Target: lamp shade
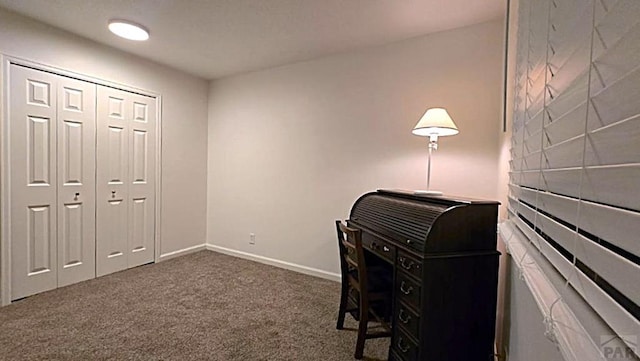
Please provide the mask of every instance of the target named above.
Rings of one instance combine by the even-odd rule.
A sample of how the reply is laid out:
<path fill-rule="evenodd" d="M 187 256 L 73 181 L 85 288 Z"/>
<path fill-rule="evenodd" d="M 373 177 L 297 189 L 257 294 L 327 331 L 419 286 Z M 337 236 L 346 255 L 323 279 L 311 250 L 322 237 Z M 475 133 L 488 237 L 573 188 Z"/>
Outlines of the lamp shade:
<path fill-rule="evenodd" d="M 412 131 L 413 134 L 420 136 L 430 136 L 434 135 L 441 136 L 448 136 L 458 134 L 459 130 L 447 112 L 444 108 L 429 108 L 416 125 Z"/>

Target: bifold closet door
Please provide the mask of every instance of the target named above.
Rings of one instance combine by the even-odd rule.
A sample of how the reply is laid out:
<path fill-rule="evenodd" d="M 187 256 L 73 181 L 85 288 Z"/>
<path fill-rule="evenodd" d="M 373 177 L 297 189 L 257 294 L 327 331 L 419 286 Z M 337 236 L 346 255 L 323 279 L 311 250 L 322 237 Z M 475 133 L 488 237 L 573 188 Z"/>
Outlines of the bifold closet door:
<path fill-rule="evenodd" d="M 97 97 L 97 115 L 98 133 L 97 146 L 97 195 L 96 272 L 100 276 L 154 261 L 155 198 L 156 116 L 156 99 L 103 86 L 98 86 Z"/>
<path fill-rule="evenodd" d="M 89 83 L 15 65 L 10 65 L 10 78 L 8 135 L 10 160 L 11 212 L 10 216 L 12 281 L 11 298 L 15 299 L 95 277 L 95 85 Z"/>
<path fill-rule="evenodd" d="M 96 84 L 58 76 L 57 139 L 57 176 L 58 182 L 57 211 L 58 219 L 57 228 L 58 280 L 57 285 L 61 287 L 89 279 L 95 278 L 95 220 L 96 120 Z"/>

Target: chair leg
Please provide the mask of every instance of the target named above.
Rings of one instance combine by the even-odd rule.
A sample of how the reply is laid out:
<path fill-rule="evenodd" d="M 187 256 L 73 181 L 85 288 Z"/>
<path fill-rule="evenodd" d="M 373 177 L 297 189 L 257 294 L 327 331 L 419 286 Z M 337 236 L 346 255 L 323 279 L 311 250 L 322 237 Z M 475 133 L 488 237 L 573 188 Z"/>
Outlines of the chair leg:
<path fill-rule="evenodd" d="M 348 285 L 343 279 L 342 286 L 340 302 L 338 318 L 336 328 L 340 330 L 344 328 L 344 323 L 345 317 L 348 298 Z"/>
<path fill-rule="evenodd" d="M 358 332 L 356 344 L 356 348 L 354 356 L 355 359 L 363 359 L 363 354 L 368 324 L 368 311 L 367 307 L 362 307 L 362 304 L 359 311 L 359 316 L 360 318 L 358 328 Z"/>

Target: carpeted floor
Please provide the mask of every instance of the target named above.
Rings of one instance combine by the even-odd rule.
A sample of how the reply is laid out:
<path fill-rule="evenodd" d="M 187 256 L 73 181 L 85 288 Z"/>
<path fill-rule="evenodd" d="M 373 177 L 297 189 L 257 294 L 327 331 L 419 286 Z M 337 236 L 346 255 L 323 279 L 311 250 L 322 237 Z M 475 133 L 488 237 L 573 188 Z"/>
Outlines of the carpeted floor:
<path fill-rule="evenodd" d="M 140 267 L 30 297 L 0 309 L 0 360 L 222 360 L 226 361 L 279 360 L 352 360 L 355 343 L 355 321 L 349 317 L 346 330 L 335 330 L 335 323 L 339 297 L 339 284 L 281 269 L 208 251 L 204 251 L 159 263 Z M 389 339 L 375 339 L 366 341 L 365 360 L 386 360 Z"/>

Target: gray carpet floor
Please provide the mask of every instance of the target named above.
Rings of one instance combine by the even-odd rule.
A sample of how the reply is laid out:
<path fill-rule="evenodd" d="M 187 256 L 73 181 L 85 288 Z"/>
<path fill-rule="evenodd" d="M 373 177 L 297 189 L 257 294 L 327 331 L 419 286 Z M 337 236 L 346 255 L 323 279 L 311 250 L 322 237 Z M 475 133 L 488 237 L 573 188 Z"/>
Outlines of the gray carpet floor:
<path fill-rule="evenodd" d="M 335 325 L 339 299 L 339 284 L 334 282 L 208 251 L 203 251 L 155 264 L 147 265 L 29 297 L 0 309 L 0 360 L 7 360 L 306 360 L 351 360 L 355 346 L 355 321 L 349 316 L 345 330 L 336 330 Z M 375 339 L 366 341 L 365 360 L 386 360 L 389 339 Z"/>

